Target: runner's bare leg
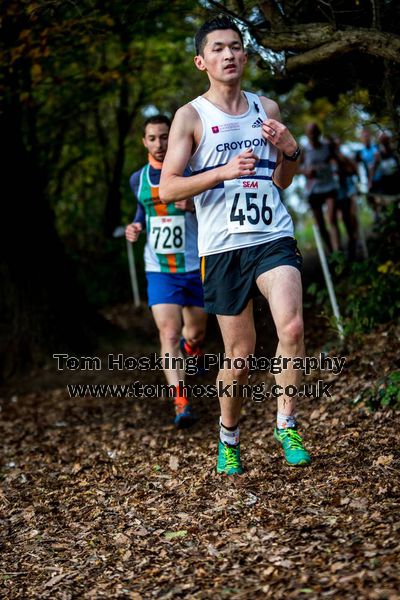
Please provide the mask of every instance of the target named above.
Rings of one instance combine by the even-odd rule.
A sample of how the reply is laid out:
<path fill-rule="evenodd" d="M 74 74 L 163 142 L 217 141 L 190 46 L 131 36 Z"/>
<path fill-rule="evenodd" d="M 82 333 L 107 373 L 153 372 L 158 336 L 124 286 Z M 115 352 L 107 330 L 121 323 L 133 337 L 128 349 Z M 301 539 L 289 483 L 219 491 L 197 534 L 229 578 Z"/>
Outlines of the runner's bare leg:
<path fill-rule="evenodd" d="M 238 357 L 242 357 L 246 359 L 248 355 L 253 353 L 255 348 L 256 335 L 253 317 L 253 304 L 251 300 L 245 309 L 238 315 L 233 316 L 217 315 L 217 317 L 224 343 L 225 356 L 233 359 Z M 239 422 L 243 398 L 229 398 L 221 395 L 220 402 L 222 423 L 227 427 L 233 427 Z M 231 368 L 233 369 L 223 368 L 219 372 L 217 381 L 221 380 L 224 386 L 236 380 L 240 384 L 248 384 L 248 367 L 243 369 Z"/>
<path fill-rule="evenodd" d="M 304 356 L 304 332 L 302 312 L 302 286 L 300 272 L 293 266 L 279 266 L 259 276 L 257 280 L 257 284 L 261 292 L 268 300 L 279 340 L 276 352 L 276 356 L 295 358 Z M 276 383 L 283 387 L 290 385 L 300 386 L 303 372 L 292 368 L 292 363 L 288 363 L 288 368 L 275 376 Z M 296 397 L 291 398 L 283 394 L 277 401 L 279 414 L 293 415 L 296 408 Z"/>
<path fill-rule="evenodd" d="M 164 357 L 167 352 L 170 357 L 180 357 L 183 363 L 183 357 L 179 347 L 182 325 L 182 307 L 174 304 L 158 304 L 152 306 L 152 311 L 159 333 L 161 345 L 161 355 Z M 165 376 L 169 385 L 177 386 L 180 380 L 184 382 L 185 374 L 184 369 L 164 369 Z"/>
<path fill-rule="evenodd" d="M 207 314 L 205 313 L 203 308 L 195 306 L 185 306 L 182 311 L 183 317 L 183 322 L 182 335 L 189 343 L 193 347 L 201 343 L 205 336 L 207 318 Z"/>

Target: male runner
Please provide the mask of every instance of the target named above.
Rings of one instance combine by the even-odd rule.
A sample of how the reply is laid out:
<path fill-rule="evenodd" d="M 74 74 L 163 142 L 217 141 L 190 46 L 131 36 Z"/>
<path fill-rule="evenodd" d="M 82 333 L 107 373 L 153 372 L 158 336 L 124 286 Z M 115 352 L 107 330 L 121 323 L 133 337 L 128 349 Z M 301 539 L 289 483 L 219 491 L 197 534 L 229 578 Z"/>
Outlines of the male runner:
<path fill-rule="evenodd" d="M 252 310 L 252 297 L 257 287 L 268 300 L 277 330 L 279 340 L 277 355 L 292 357 L 303 356 L 302 292 L 300 272 L 301 258 L 294 239 L 292 221 L 280 199 L 275 185 L 285 189 L 290 184 L 297 169 L 296 163 L 300 150 L 293 136 L 281 122 L 279 108 L 274 101 L 240 90 L 242 72 L 247 59 L 241 34 L 234 22 L 226 17 L 218 17 L 204 24 L 196 34 L 196 68 L 207 73 L 210 84 L 208 91 L 177 111 L 171 130 L 170 144 L 164 164 L 160 185 L 160 195 L 163 203 L 194 196 L 199 226 L 199 245 L 206 311 L 217 315 L 224 343 L 226 356 L 232 358 L 245 357 L 254 352 L 256 335 Z M 220 400 L 221 414 L 217 471 L 230 475 L 243 473 L 240 457 L 239 424 L 242 399 L 222 396 Z M 278 400 L 278 414 L 274 437 L 282 446 L 287 461 L 294 466 L 311 462 L 297 430 L 294 399 L 283 395 Z M 218 374 L 224 385 L 248 382 L 248 368 L 224 368 Z M 284 387 L 290 384 L 298 385 L 301 374 L 290 367 L 276 376 L 277 383 Z M 192 171 L 192 177 L 182 177 L 188 162 Z"/>
<path fill-rule="evenodd" d="M 374 176 L 379 173 L 379 178 L 375 184 L 375 188 L 377 195 L 390 196 L 396 195 L 400 193 L 400 164 L 392 146 L 391 136 L 388 133 L 384 132 L 379 135 L 379 144 L 378 149 L 371 167 L 370 176 L 370 182 L 374 181 Z"/>
<path fill-rule="evenodd" d="M 126 227 L 126 238 L 131 242 L 136 242 L 141 231 L 146 227 L 147 237 L 144 256 L 148 289 L 148 299 L 160 336 L 162 356 L 177 357 L 183 358 L 183 354 L 198 357 L 202 354 L 199 345 L 204 337 L 207 317 L 204 309 L 202 285 L 200 276 L 197 243 L 197 223 L 192 200 L 182 199 L 167 206 L 160 201 L 158 189 L 163 161 L 167 150 L 170 121 L 165 115 L 156 115 L 145 121 L 143 143 L 148 151 L 148 163 L 130 177 L 130 185 L 138 203 L 134 222 Z M 184 369 L 163 368 L 169 385 L 175 386 L 175 423 L 178 428 L 188 427 L 194 423 L 195 419 L 186 396 L 179 389 L 179 381 L 184 381 Z"/>
<path fill-rule="evenodd" d="M 374 221 L 378 222 L 380 218 L 380 207 L 376 200 L 375 195 L 379 189 L 380 179 L 381 175 L 378 169 L 372 175 L 372 168 L 376 161 L 376 159 L 379 154 L 378 146 L 372 142 L 372 137 L 371 132 L 368 127 L 364 127 L 361 132 L 360 139 L 363 145 L 363 147 L 356 154 L 356 161 L 364 167 L 366 176 L 368 180 L 368 190 L 367 199 L 368 203 L 374 212 Z"/>
<path fill-rule="evenodd" d="M 333 162 L 337 170 L 337 161 L 333 149 L 333 144 L 321 139 L 321 131 L 317 123 L 309 123 L 306 128 L 305 132 L 309 142 L 303 148 L 299 171 L 306 176 L 306 191 L 309 203 L 322 237 L 329 252 L 339 250 L 339 230 L 336 211 L 336 204 L 338 185 L 334 177 Z M 325 202 L 327 203 L 330 232 L 326 227 L 323 209 Z"/>

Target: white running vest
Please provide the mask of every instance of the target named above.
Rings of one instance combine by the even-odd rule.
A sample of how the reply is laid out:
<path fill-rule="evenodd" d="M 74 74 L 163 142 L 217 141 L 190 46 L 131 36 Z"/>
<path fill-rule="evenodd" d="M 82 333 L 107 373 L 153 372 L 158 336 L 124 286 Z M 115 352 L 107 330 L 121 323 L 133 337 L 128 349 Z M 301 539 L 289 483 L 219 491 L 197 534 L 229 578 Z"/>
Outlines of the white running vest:
<path fill-rule="evenodd" d="M 258 95 L 245 92 L 249 107 L 246 113 L 239 115 L 231 115 L 222 111 L 201 95 L 190 103 L 198 113 L 202 123 L 203 131 L 200 143 L 188 165 L 194 175 L 224 165 L 247 148 L 252 148 L 260 160 L 256 165 L 256 175 L 222 182 L 213 188 L 194 197 L 198 222 L 198 240 L 199 256 L 205 256 L 239 248 L 262 244 L 283 237 L 293 237 L 293 225 L 292 220 L 280 198 L 278 190 L 272 182 L 272 174 L 276 166 L 277 149 L 263 138 L 261 131 L 261 124 L 267 117 Z"/>

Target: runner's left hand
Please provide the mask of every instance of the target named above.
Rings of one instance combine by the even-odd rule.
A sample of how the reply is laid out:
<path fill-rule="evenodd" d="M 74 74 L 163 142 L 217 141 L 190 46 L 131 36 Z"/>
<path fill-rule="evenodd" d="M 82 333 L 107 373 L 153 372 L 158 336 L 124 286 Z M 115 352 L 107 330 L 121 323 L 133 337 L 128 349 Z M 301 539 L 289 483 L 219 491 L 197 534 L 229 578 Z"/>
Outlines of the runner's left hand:
<path fill-rule="evenodd" d="M 192 198 L 188 198 L 188 199 L 179 200 L 174 203 L 174 206 L 178 209 L 186 211 L 193 212 L 194 210 L 194 202 Z"/>
<path fill-rule="evenodd" d="M 296 151 L 298 144 L 286 126 L 274 119 L 266 119 L 262 125 L 262 133 L 264 138 L 279 149 L 281 151 L 290 156 Z"/>

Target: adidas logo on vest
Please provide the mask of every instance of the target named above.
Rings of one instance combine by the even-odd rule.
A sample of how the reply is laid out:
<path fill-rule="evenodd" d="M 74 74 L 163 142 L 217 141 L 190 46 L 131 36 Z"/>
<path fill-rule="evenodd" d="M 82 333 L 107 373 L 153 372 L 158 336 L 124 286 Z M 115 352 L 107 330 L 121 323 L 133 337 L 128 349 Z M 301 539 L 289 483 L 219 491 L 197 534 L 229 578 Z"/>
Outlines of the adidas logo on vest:
<path fill-rule="evenodd" d="M 262 117 L 258 117 L 256 121 L 252 124 L 252 128 L 256 128 L 261 127 L 261 126 L 263 122 L 264 121 L 260 118 Z"/>

